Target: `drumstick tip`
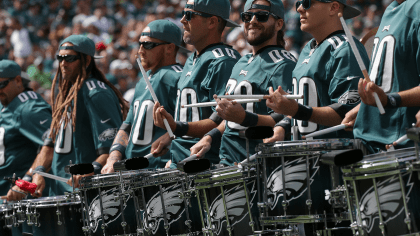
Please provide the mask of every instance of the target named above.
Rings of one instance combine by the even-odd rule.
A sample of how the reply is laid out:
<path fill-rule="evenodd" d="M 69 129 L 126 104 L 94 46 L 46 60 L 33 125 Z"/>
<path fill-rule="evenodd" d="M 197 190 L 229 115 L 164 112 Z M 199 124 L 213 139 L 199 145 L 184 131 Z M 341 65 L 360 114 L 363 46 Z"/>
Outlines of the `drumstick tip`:
<path fill-rule="evenodd" d="M 342 12 L 338 13 L 338 15 L 340 18 L 343 17 L 342 13 L 340 13 Z"/>

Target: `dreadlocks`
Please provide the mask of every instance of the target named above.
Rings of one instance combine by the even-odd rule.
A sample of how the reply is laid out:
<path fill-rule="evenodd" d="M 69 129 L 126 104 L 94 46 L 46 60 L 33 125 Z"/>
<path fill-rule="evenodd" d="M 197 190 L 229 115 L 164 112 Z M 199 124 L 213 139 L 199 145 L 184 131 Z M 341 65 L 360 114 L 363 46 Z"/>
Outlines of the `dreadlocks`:
<path fill-rule="evenodd" d="M 93 77 L 106 84 L 112 89 L 117 96 L 122 110 L 123 120 L 125 120 L 129 108 L 126 101 L 123 98 L 121 92 L 106 79 L 104 74 L 97 68 L 93 56 L 87 70 L 86 68 L 87 54 L 77 53 L 82 56 L 79 70 L 80 72 L 73 85 L 70 81 L 62 79 L 61 67 L 59 67 L 53 81 L 51 89 L 52 111 L 51 134 L 51 138 L 54 142 L 60 129 L 61 121 L 63 122 L 65 129 L 71 119 L 72 123 L 73 131 L 75 131 L 78 93 L 90 73 Z M 55 100 L 55 87 L 58 81 L 59 91 Z M 71 111 L 70 115 L 66 114 Z"/>

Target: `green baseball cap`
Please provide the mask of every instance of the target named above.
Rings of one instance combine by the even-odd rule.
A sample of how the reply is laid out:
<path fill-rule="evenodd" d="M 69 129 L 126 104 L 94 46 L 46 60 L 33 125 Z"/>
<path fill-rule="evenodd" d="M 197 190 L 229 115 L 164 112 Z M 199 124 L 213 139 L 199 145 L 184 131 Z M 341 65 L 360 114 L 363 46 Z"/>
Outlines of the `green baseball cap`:
<path fill-rule="evenodd" d="M 21 76 L 24 81 L 22 82 L 31 82 L 25 72 L 22 71 L 20 66 L 15 62 L 10 60 L 1 60 L 0 63 L 0 78 L 13 78 L 19 75 Z"/>
<path fill-rule="evenodd" d="M 181 46 L 182 44 L 182 32 L 180 28 L 174 23 L 168 20 L 156 20 L 151 22 L 150 22 L 140 35 L 143 36 L 148 36 L 152 38 L 154 38 L 167 42 L 172 43 L 179 47 L 181 49 L 187 52 L 191 52 L 185 48 Z"/>
<path fill-rule="evenodd" d="M 268 1 L 270 4 L 270 6 L 255 4 L 251 4 L 256 1 L 258 0 L 247 0 L 245 4 L 244 9 L 245 12 L 251 9 L 257 9 L 266 10 L 272 13 L 278 17 L 282 19 L 284 19 L 284 6 L 281 0 L 265 0 Z"/>
<path fill-rule="evenodd" d="M 187 0 L 187 5 L 186 3 L 185 8 L 191 9 L 199 12 L 206 13 L 211 15 L 218 16 L 227 21 L 226 27 L 240 27 L 240 25 L 229 19 L 231 6 L 230 5 L 230 1 L 228 0 Z M 193 3 L 194 4 L 189 4 L 189 3 Z"/>
<path fill-rule="evenodd" d="M 71 50 L 91 56 L 96 59 L 103 58 L 103 56 L 95 56 L 95 43 L 89 38 L 85 36 L 81 35 L 71 35 L 63 40 L 60 44 L 59 50 L 64 50 L 68 49 Z M 67 42 L 73 44 L 73 46 L 60 46 Z"/>
<path fill-rule="evenodd" d="M 346 19 L 350 19 L 357 16 L 361 14 L 361 11 L 347 4 L 346 5 L 346 0 L 319 0 L 317 1 L 328 3 L 335 1 L 340 3 L 344 5 L 345 6 L 343 12 L 343 18 Z"/>

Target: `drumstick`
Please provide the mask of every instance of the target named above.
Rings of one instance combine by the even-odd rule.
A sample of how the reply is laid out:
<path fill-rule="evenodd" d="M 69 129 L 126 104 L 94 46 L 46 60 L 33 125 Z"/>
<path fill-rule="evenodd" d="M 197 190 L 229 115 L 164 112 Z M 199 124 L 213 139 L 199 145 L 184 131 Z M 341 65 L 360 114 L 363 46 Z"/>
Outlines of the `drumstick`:
<path fill-rule="evenodd" d="M 0 199 L 4 199 L 3 200 L 8 198 L 6 197 L 8 196 L 0 196 Z"/>
<path fill-rule="evenodd" d="M 350 32 L 347 26 L 341 13 L 338 14 L 343 28 L 345 32 L 346 36 L 355 56 L 359 66 L 366 80 L 366 81 L 371 82 L 365 66 L 362 60 L 359 52 L 356 46 L 351 33 Z M 381 115 L 385 114 L 385 111 L 378 96 L 376 92 L 374 92 L 373 95 L 377 106 L 379 110 Z"/>
<path fill-rule="evenodd" d="M 183 163 L 186 162 L 191 161 L 197 158 L 197 155 L 195 154 L 191 156 L 179 162 L 179 163 Z"/>
<path fill-rule="evenodd" d="M 148 78 L 146 73 L 141 63 L 140 58 L 137 58 L 136 60 L 139 66 L 144 79 L 151 94 L 155 103 L 158 102 L 159 102 L 157 97 Z M 168 121 L 164 118 L 163 117 L 163 121 L 170 138 L 172 139 L 176 138 L 175 137 L 169 125 Z"/>
<path fill-rule="evenodd" d="M 395 146 L 407 140 L 408 139 L 407 135 L 408 134 L 404 135 L 398 139 L 394 142 L 393 141 L 392 145 Z"/>
<path fill-rule="evenodd" d="M 219 98 L 236 99 L 269 99 L 270 97 L 270 95 L 220 95 L 215 97 Z M 305 96 L 301 95 L 283 95 L 288 99 L 301 99 Z"/>
<path fill-rule="evenodd" d="M 34 170 L 31 171 L 35 174 L 38 174 L 45 177 L 57 180 L 57 181 L 61 181 L 62 182 L 67 183 L 68 179 L 54 175 L 43 172 L 38 171 Z"/>
<path fill-rule="evenodd" d="M 341 130 L 346 128 L 348 127 L 344 124 L 339 124 L 341 125 L 334 126 L 329 128 L 314 132 L 305 136 L 302 136 L 303 140 L 304 139 L 308 138 L 322 135 L 333 132 Z"/>
<path fill-rule="evenodd" d="M 202 107 L 217 106 L 217 102 L 205 102 L 203 103 L 198 103 L 194 104 L 182 105 L 182 108 L 195 107 Z M 260 99 L 237 99 L 239 100 L 234 100 L 231 102 L 242 103 L 250 103 L 259 102 L 262 100 Z"/>
<path fill-rule="evenodd" d="M 249 161 L 252 161 L 256 159 L 257 155 L 261 154 L 261 151 L 258 152 L 254 154 L 249 157 Z M 242 164 L 247 163 L 248 160 L 246 159 L 241 162 L 239 163 Z"/>

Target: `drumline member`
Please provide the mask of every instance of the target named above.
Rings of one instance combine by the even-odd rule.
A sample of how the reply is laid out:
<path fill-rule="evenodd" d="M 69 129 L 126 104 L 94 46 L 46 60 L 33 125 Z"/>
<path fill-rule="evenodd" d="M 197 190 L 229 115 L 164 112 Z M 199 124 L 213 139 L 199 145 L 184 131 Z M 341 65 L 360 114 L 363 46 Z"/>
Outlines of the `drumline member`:
<path fill-rule="evenodd" d="M 296 9 L 300 15 L 302 30 L 311 34 L 314 38 L 307 43 L 303 49 L 293 73 L 293 93 L 305 96 L 297 101 L 288 100 L 282 96 L 287 94 L 285 89 L 279 88 L 270 91 L 271 99 L 267 99 L 267 106 L 272 108 L 275 112 L 293 117 L 295 123 L 298 127 L 298 133 L 294 133 L 295 138 L 299 134 L 303 135 L 332 126 L 339 125 L 347 112 L 356 106 L 361 101 L 357 91 L 358 78 L 362 78 L 363 74 L 358 65 L 355 57 L 348 42 L 337 14 L 341 12 L 346 20 L 359 15 L 360 11 L 346 4 L 345 0 L 305 0 L 296 2 Z M 290 120 L 287 116 L 275 129 L 275 135 L 283 137 L 290 132 Z M 320 136 L 318 138 L 337 138 L 352 137 L 351 133 L 342 130 Z M 362 44 L 357 40 L 356 45 L 360 52 L 364 64 L 368 66 L 369 58 Z"/>
<path fill-rule="evenodd" d="M 175 109 L 175 100 L 171 99 L 177 97 L 177 83 L 184 67 L 176 62 L 176 55 L 182 43 L 182 33 L 179 27 L 170 21 L 166 20 L 157 20 L 150 23 L 143 31 L 139 40 L 140 46 L 138 53 L 141 59 L 142 65 L 148 73 L 149 78 L 158 99 L 169 113 L 173 116 Z M 124 158 L 128 158 L 145 156 L 151 152 L 151 143 L 166 133 L 166 130 L 153 125 L 153 109 L 154 103 L 151 93 L 146 91 L 147 84 L 143 79 L 137 83 L 133 100 L 131 104 L 129 112 L 126 119 L 121 126 L 115 139 L 108 158 L 107 163 L 102 170 L 102 173 L 108 173 L 113 172 L 113 163 Z M 149 158 L 149 168 L 164 168 L 170 157 L 169 152 L 164 155 L 154 158 Z"/>
<path fill-rule="evenodd" d="M 284 49 L 285 43 L 283 38 L 284 14 L 284 8 L 283 3 L 279 0 L 248 0 L 245 4 L 241 20 L 245 23 L 244 32 L 246 39 L 252 47 L 252 54 L 245 55 L 237 62 L 233 69 L 229 80 L 226 86 L 226 93 L 236 95 L 245 94 L 249 95 L 254 94 L 268 94 L 269 88 L 281 86 L 287 90 L 292 89 L 292 72 L 296 64 L 296 60 L 289 52 Z M 278 122 L 282 120 L 284 116 L 274 112 L 266 106 L 265 102 L 250 103 L 241 105 L 226 99 L 218 99 L 218 105 L 216 109 L 219 116 L 225 120 L 222 124 L 212 130 L 203 137 L 201 141 L 191 148 L 191 153 L 201 156 L 213 145 L 218 145 L 221 141 L 220 148 L 220 163 L 227 165 L 231 165 L 235 162 L 240 162 L 246 158 L 246 140 L 240 137 L 239 132 L 245 130 L 251 126 L 269 126 L 273 127 Z M 249 140 L 250 144 L 249 149 L 252 155 L 255 151 L 255 147 L 260 141 Z"/>
<path fill-rule="evenodd" d="M 228 80 L 234 65 L 240 57 L 239 53 L 231 47 L 222 43 L 221 40 L 222 33 L 225 27 L 237 27 L 238 25 L 229 19 L 230 7 L 230 2 L 227 0 L 195 0 L 186 2 L 181 22 L 185 31 L 183 36 L 185 43 L 193 45 L 196 50 L 187 60 L 185 64 L 184 69 L 177 85 L 178 93 L 176 104 L 175 119 L 163 108 L 156 102 L 154 109 L 154 119 L 155 125 L 163 128 L 162 116 L 167 119 L 176 137 L 172 142 L 170 151 L 172 163 L 172 167 L 180 161 L 190 156 L 190 148 L 205 134 L 222 122 L 222 120 L 215 111 L 215 108 L 206 107 L 182 108 L 182 105 L 196 103 L 209 102 L 213 100 L 213 94 L 223 95 L 225 90 L 224 88 Z M 171 143 L 167 133 L 152 144 L 152 150 L 157 154 L 161 154 L 162 150 Z M 208 157 L 212 163 L 219 163 L 218 152 L 218 146 L 213 146 L 209 152 Z"/>
<path fill-rule="evenodd" d="M 64 168 L 71 160 L 73 164 L 93 162 L 95 173 L 99 173 L 106 161 L 113 140 L 122 121 L 123 117 L 127 113 L 128 107 L 125 103 L 120 92 L 106 79 L 104 75 L 97 67 L 94 60 L 95 56 L 95 45 L 93 41 L 85 36 L 79 35 L 71 35 L 61 42 L 58 55 L 59 67 L 54 79 L 52 89 L 53 107 L 53 115 L 50 138 L 44 145 L 45 153 L 40 153 L 35 161 L 34 165 L 38 171 L 45 171 L 51 168 L 52 174 L 70 179 L 65 183 L 56 181 L 51 185 L 50 196 L 60 195 L 72 191 L 70 174 L 64 173 Z M 37 190 L 42 190 L 45 186 L 43 177 L 36 173 L 32 181 L 38 185 Z M 75 187 L 78 187 L 78 180 L 84 176 L 78 175 L 75 179 Z M 54 89 L 57 82 L 59 90 L 55 97 Z M 34 196 L 40 196 L 39 192 L 35 192 Z"/>
<path fill-rule="evenodd" d="M 374 40 L 374 46 L 370 69 L 370 78 L 372 82 L 360 79 L 359 84 L 359 94 L 363 102 L 348 113 L 342 123 L 354 128 L 353 132 L 355 138 L 361 139 L 370 153 L 375 153 L 385 149 L 385 145 L 391 144 L 402 136 L 406 134 L 406 129 L 411 127 L 412 123 L 416 123 L 416 114 L 419 110 L 420 102 L 419 98 L 420 90 L 418 86 L 420 82 L 420 26 L 420 2 L 415 0 L 396 0 L 391 3 L 385 11 Z M 385 115 L 379 115 L 372 93 L 377 93 L 385 109 Z M 397 148 L 408 147 L 414 145 L 412 141 L 406 140 L 398 145 Z"/>
<path fill-rule="evenodd" d="M 2 177 L 12 177 L 14 173 L 19 177 L 27 181 L 32 181 L 32 175 L 28 171 L 45 139 L 51 122 L 51 107 L 41 96 L 28 87 L 30 81 L 22 76 L 21 68 L 16 62 L 9 60 L 0 60 L 0 67 L 0 134 L 1 138 L 0 159 L 0 171 L 1 175 L 0 182 L 0 196 L 7 196 L 8 201 L 20 200 L 26 196 L 22 193 L 28 194 L 28 192 L 21 190 L 17 185 L 10 189 L 10 183 Z"/>

